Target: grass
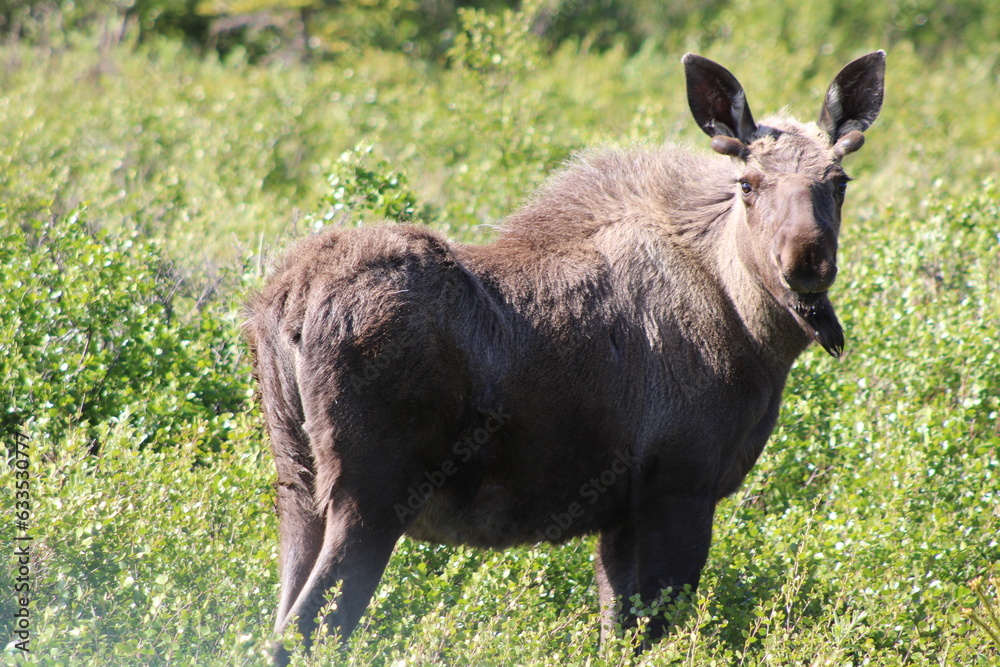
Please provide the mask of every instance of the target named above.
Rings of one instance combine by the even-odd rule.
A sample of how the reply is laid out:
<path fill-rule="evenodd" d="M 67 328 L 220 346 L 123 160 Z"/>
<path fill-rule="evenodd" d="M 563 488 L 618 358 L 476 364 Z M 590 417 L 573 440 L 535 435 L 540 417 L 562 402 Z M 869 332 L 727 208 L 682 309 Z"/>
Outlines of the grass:
<path fill-rule="evenodd" d="M 717 20 L 736 27 L 725 40 L 706 37 L 715 24 L 638 51 L 586 52 L 568 44 L 549 54 L 530 41 L 518 16 L 469 15 L 449 68 L 379 50 L 345 53 L 332 63 L 251 65 L 236 52 L 225 59 L 196 55 L 174 40 L 124 41 L 106 49 L 80 35 L 72 49 L 0 45 L 0 187 L 4 300 L 0 339 L 3 380 L 5 443 L 15 427 L 27 436 L 31 464 L 32 653 L 20 654 L 11 642 L 0 656 L 18 664 L 260 665 L 277 595 L 273 473 L 259 415 L 247 395 L 247 359 L 238 356 L 238 295 L 260 281 L 262 255 L 325 219 L 412 216 L 463 240 L 479 240 L 567 155 L 588 144 L 673 140 L 705 145 L 686 108 L 679 55 L 693 49 L 729 66 L 746 86 L 756 118 L 787 104 L 798 117 L 813 118 L 829 79 L 848 58 L 885 45 L 852 42 L 849 33 L 826 34 L 821 6 L 807 3 L 789 16 L 784 38 L 748 7 L 736 4 Z M 714 544 L 698 597 L 675 613 L 678 626 L 668 638 L 637 658 L 625 640 L 600 648 L 590 539 L 493 553 L 401 541 L 367 616 L 344 656 L 325 643 L 299 664 L 408 665 L 996 665 L 1000 659 L 996 622 L 1000 552 L 1000 216 L 1000 94 L 997 43 L 982 41 L 928 51 L 902 39 L 889 48 L 886 104 L 863 149 L 847 163 L 851 176 L 835 302 L 847 332 L 847 355 L 840 363 L 810 349 L 793 369 L 779 427 L 743 489 L 718 507 Z M 79 402 L 61 402 L 67 377 L 89 378 L 87 423 L 78 421 Z M 12 592 L 0 600 L 4 636 L 11 638 L 17 605 Z M 104 251 L 115 257 L 115 270 L 92 271 L 84 259 Z M 9 324 L 38 311 L 32 302 L 57 304 L 25 325 Z M 14 483 L 0 485 L 4 507 L 15 507 Z M 13 457 L 0 461 L 3 480 L 14 480 Z M 7 558 L 5 581 L 15 581 L 16 561 Z M 14 546 L 12 519 L 3 531 Z"/>

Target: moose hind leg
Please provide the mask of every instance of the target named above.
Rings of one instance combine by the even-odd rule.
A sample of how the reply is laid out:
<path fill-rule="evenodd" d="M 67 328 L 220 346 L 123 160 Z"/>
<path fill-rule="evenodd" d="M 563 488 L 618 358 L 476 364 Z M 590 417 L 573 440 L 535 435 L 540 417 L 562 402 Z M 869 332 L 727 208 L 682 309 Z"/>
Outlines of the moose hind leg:
<path fill-rule="evenodd" d="M 325 519 L 316 509 L 314 494 L 315 475 L 308 437 L 297 420 L 274 417 L 270 429 L 272 446 L 277 472 L 276 500 L 279 523 L 280 547 L 279 558 L 280 588 L 279 602 L 274 626 L 276 631 L 282 630 L 288 623 L 288 614 L 312 572 L 324 541 Z M 279 664 L 285 664 L 289 658 L 280 645 L 275 647 L 274 660 Z"/>
<path fill-rule="evenodd" d="M 322 619 L 328 630 L 337 635 L 341 641 L 346 640 L 354 630 L 365 610 L 386 566 L 399 535 L 394 531 L 377 531 L 357 514 L 349 504 L 341 507 L 328 507 L 326 514 L 325 528 L 322 546 L 308 579 L 277 632 L 281 635 L 290 623 L 296 622 L 307 650 L 311 645 L 317 626 L 317 615 L 326 603 L 327 593 L 339 583 L 341 588 L 334 602 L 334 608 Z M 287 661 L 287 654 L 280 644 L 275 651 L 276 662 Z"/>
<path fill-rule="evenodd" d="M 325 520 L 316 511 L 311 488 L 300 480 L 292 481 L 285 479 L 279 474 L 277 496 L 280 542 L 279 566 L 281 586 L 275 628 L 283 627 L 286 617 L 313 569 L 323 543 Z"/>
<path fill-rule="evenodd" d="M 311 646 L 317 626 L 317 615 L 327 602 L 329 590 L 340 586 L 332 607 L 323 620 L 329 632 L 344 641 L 350 636 L 364 612 L 387 564 L 396 543 L 409 524 L 395 513 L 396 503 L 404 502 L 412 484 L 414 466 L 404 452 L 410 451 L 403 438 L 392 436 L 371 426 L 346 433 L 334 425 L 337 421 L 318 411 L 312 413 L 314 421 L 307 423 L 317 473 L 315 496 L 323 518 L 322 544 L 308 577 L 277 630 L 279 636 L 294 621 L 303 637 L 306 648 Z M 389 458 L 371 455 L 376 451 L 393 452 Z M 283 648 L 278 645 L 275 655 L 280 663 Z"/>

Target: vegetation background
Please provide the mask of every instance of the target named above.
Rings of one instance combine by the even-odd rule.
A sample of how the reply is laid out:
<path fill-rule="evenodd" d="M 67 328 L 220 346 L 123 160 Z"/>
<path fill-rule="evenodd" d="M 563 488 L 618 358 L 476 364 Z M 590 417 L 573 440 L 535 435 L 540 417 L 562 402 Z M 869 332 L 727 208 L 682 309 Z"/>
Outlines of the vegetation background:
<path fill-rule="evenodd" d="M 240 336 L 239 296 L 261 282 L 269 254 L 317 226 L 389 217 L 433 225 L 458 240 L 479 241 L 561 161 L 585 145 L 675 140 L 703 147 L 706 141 L 687 113 L 680 55 L 693 50 L 727 65 L 746 86 L 756 116 L 787 104 L 794 115 L 811 120 L 833 75 L 851 58 L 881 47 L 888 51 L 887 101 L 865 147 L 847 165 L 853 176 L 842 239 L 842 272 L 833 296 L 848 333 L 848 355 L 838 363 L 811 349 L 794 368 L 779 428 L 743 490 L 720 505 L 711 557 L 693 605 L 667 610 L 678 622 L 673 635 L 638 657 L 626 638 L 600 649 L 591 539 L 494 553 L 403 541 L 346 656 L 325 643 L 298 664 L 407 665 L 1000 665 L 997 562 L 1000 557 L 1000 251 L 1000 8 L 991 0 L 774 0 L 546 0 L 520 4 L 497 0 L 0 0 L 0 423 L 4 556 L 0 604 L 1 654 L 6 663 L 52 665 L 261 665 L 277 594 L 273 472 Z M 31 654 L 13 645 L 15 612 L 13 433 L 26 434 L 31 466 Z"/>

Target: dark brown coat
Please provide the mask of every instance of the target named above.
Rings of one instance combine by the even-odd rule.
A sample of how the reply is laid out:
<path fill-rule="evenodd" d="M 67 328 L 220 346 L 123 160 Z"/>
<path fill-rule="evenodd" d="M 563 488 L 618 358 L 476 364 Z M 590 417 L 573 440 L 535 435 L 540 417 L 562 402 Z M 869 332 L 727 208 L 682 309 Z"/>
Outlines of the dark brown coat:
<path fill-rule="evenodd" d="M 881 105 L 885 55 L 881 51 L 853 61 L 833 80 L 817 125 L 780 117 L 754 122 L 737 79 L 711 60 L 685 56 L 690 108 L 720 156 L 674 147 L 597 151 L 581 155 L 548 181 L 526 206 L 506 220 L 496 241 L 486 246 L 457 245 L 422 227 L 399 225 L 328 229 L 291 249 L 250 304 L 247 331 L 278 471 L 282 588 L 276 631 L 296 620 L 308 643 L 327 590 L 340 581 L 343 589 L 327 624 L 346 637 L 356 625 L 401 534 L 436 542 L 498 548 L 600 532 L 598 575 L 606 631 L 618 619 L 632 621 L 621 602 L 638 593 L 648 602 L 697 583 L 708 552 L 715 503 L 738 488 L 775 428 L 783 387 L 792 362 L 814 339 L 837 357 L 844 337 L 826 292 L 835 279 L 840 212 L 847 179 L 840 158 L 859 148 Z M 652 620 L 651 633 L 663 633 L 663 620 Z"/>

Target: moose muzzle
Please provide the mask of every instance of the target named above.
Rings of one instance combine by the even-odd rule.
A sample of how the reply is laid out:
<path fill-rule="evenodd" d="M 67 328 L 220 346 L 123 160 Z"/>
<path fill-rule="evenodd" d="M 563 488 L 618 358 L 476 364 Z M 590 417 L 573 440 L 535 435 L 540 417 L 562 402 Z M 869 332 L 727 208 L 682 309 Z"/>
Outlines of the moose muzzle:
<path fill-rule="evenodd" d="M 825 293 L 834 283 L 837 273 L 836 257 L 838 241 L 836 228 L 833 222 L 835 216 L 834 203 L 822 201 L 820 197 L 815 197 L 806 184 L 798 184 L 785 200 L 787 204 L 776 237 L 776 258 L 782 278 L 791 291 L 801 294 Z"/>

